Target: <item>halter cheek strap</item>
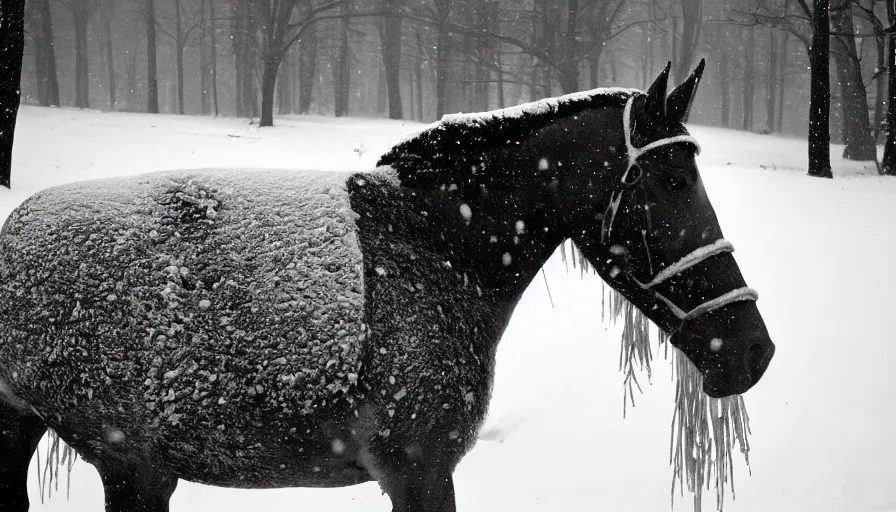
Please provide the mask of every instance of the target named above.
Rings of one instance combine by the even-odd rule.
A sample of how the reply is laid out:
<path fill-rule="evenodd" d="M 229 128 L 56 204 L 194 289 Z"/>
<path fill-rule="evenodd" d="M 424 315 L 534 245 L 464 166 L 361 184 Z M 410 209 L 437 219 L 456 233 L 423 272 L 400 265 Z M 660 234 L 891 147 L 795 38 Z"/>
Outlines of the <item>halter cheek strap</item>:
<path fill-rule="evenodd" d="M 654 287 L 709 258 L 722 253 L 735 251 L 733 245 L 725 239 L 718 239 L 710 244 L 700 247 L 657 273 L 646 283 L 641 282 L 627 271 L 629 277 L 643 289 L 652 291 L 660 301 L 664 303 L 674 315 L 682 321 L 691 319 L 738 301 L 758 300 L 758 292 L 746 286 L 732 290 L 720 296 L 702 303 L 689 311 L 683 310 L 658 291 Z M 658 140 L 639 148 L 632 143 L 631 114 L 632 106 L 635 96 L 628 99 L 623 112 L 623 128 L 628 158 L 627 167 L 621 178 L 619 185 L 612 195 L 603 217 L 602 234 L 602 243 L 607 246 L 612 230 L 612 226 L 619 209 L 623 194 L 637 184 L 639 178 L 630 181 L 629 176 L 631 169 L 637 165 L 637 159 L 646 152 L 661 147 L 684 142 L 691 144 L 696 148 L 696 154 L 700 153 L 700 145 L 691 135 L 681 135 Z M 644 237 L 644 244 L 649 256 L 649 248 L 646 238 L 646 231 L 642 230 Z M 645 212 L 649 207 L 645 204 Z"/>

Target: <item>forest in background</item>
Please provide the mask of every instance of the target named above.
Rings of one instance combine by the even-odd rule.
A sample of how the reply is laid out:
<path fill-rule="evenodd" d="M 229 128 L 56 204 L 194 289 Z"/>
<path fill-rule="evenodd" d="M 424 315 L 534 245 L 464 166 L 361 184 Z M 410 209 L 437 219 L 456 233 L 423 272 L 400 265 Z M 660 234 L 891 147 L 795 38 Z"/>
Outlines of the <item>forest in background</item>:
<path fill-rule="evenodd" d="M 812 35 L 812 6 L 802 0 L 106 0 L 27 0 L 21 99 L 26 103 L 122 111 L 251 117 L 271 125 L 273 114 L 308 114 L 374 116 L 431 121 L 445 113 L 488 110 L 563 93 L 603 86 L 646 87 L 668 61 L 672 62 L 672 81 L 679 82 L 699 58 L 707 58 L 707 72 L 691 117 L 692 122 L 760 132 L 807 134 L 810 74 L 808 52 Z M 887 93 L 888 26 L 892 25 L 892 2 L 873 0 L 831 0 L 831 137 L 840 143 L 851 129 L 866 141 L 882 142 Z"/>

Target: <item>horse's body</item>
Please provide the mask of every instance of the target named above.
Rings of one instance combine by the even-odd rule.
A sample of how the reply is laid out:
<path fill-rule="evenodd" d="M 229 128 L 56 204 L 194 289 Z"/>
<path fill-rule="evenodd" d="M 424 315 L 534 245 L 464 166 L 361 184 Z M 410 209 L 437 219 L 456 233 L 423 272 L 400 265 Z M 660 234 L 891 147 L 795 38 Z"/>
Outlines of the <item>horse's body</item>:
<path fill-rule="evenodd" d="M 326 487 L 352 485 L 402 470 L 409 460 L 439 464 L 443 482 L 474 441 L 487 409 L 496 346 L 528 279 L 512 275 L 513 286 L 496 286 L 497 275 L 469 267 L 469 255 L 450 255 L 452 227 L 467 226 L 456 197 L 422 197 L 401 189 L 396 172 L 386 168 L 362 174 L 267 171 L 177 171 L 54 187 L 32 197 L 12 214 L 0 238 L 0 253 L 23 259 L 2 265 L 0 345 L 0 376 L 8 405 L 41 418 L 40 432 L 49 426 L 107 477 L 151 461 L 160 469 L 146 487 L 165 490 L 164 476 L 222 486 L 255 488 L 297 486 Z M 512 236 L 522 237 L 515 222 L 502 228 L 503 244 L 492 244 L 491 266 L 497 274 L 511 274 L 503 258 Z M 443 230 L 432 230 L 431 218 L 443 214 Z M 62 248 L 47 262 L 36 258 Z M 250 181 L 234 191 L 236 178 Z"/>
<path fill-rule="evenodd" d="M 642 94 L 614 89 L 471 120 L 478 128 L 448 122 L 400 146 L 380 161 L 388 166 L 366 174 L 182 171 L 59 187 L 37 195 L 12 214 L 0 236 L 0 465 L 0 510 L 27 510 L 26 468 L 39 438 L 49 427 L 99 469 L 109 511 L 164 511 L 179 478 L 230 487 L 343 486 L 377 479 L 398 511 L 454 511 L 452 471 L 474 442 L 487 410 L 497 345 L 519 298 L 540 267 L 563 240 L 572 237 L 600 272 L 665 329 L 697 337 L 713 325 L 724 332 L 726 350 L 684 347 L 707 376 L 707 389 L 720 395 L 741 392 L 757 381 L 770 357 L 749 296 L 721 293 L 744 286 L 740 276 L 725 250 L 699 252 L 681 238 L 666 252 L 651 246 L 648 278 L 660 268 L 675 269 L 670 291 L 639 282 L 639 260 L 624 262 L 614 257 L 636 252 L 618 179 L 626 158 L 632 168 L 631 142 L 619 132 L 621 112 Z M 710 320 L 717 308 L 744 313 L 752 336 L 746 356 L 734 334 L 743 324 L 703 324 L 687 315 L 702 306 Z M 646 141 L 690 142 L 677 119 L 669 132 L 639 135 Z M 711 213 L 680 212 L 701 222 L 702 240 L 718 238 Z M 690 273 L 707 264 L 715 283 L 696 283 Z M 598 251 L 598 240 L 619 236 L 605 258 Z M 450 150 L 468 130 L 470 145 Z M 693 155 L 675 150 L 670 158 L 693 159 Z M 683 296 L 677 273 L 689 279 Z M 734 365 L 721 378 L 710 373 Z M 620 218 L 608 228 L 606 214 Z M 705 197 L 696 179 L 694 194 Z"/>

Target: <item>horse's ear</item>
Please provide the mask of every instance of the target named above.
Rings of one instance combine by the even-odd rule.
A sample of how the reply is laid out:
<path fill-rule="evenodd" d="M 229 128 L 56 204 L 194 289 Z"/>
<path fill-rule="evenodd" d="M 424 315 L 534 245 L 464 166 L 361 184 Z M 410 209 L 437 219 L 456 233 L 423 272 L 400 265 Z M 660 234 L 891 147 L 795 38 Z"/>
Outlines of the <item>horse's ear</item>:
<path fill-rule="evenodd" d="M 645 105 L 645 109 L 649 117 L 663 119 L 666 115 L 666 93 L 668 86 L 668 82 L 671 65 L 671 61 L 669 61 L 666 66 L 650 86 L 647 92 L 647 97 Z"/>
<path fill-rule="evenodd" d="M 666 106 L 667 110 L 667 115 L 669 120 L 683 123 L 687 121 L 690 109 L 705 66 L 705 58 L 701 60 L 691 75 L 681 84 L 672 91 L 668 97 Z"/>

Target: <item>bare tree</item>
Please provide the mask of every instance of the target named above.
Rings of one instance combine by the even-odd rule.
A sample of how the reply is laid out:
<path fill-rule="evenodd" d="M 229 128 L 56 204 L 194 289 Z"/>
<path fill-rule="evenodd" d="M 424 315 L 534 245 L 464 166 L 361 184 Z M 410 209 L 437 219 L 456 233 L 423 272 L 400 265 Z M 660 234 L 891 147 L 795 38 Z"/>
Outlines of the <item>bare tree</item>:
<path fill-rule="evenodd" d="M 218 91 L 218 77 L 217 54 L 218 49 L 217 42 L 217 35 L 218 25 L 216 15 L 215 0 L 207 0 L 209 27 L 208 25 L 209 43 L 210 67 L 210 74 L 209 81 L 212 92 L 211 97 L 214 115 L 219 116 Z"/>
<path fill-rule="evenodd" d="M 98 0 L 60 0 L 60 3 L 68 9 L 72 15 L 75 39 L 74 49 L 75 71 L 75 106 L 79 108 L 89 108 L 89 70 L 88 47 L 88 25 L 90 20 L 96 12 L 99 2 Z"/>
<path fill-rule="evenodd" d="M 778 93 L 779 75 L 781 71 L 779 67 L 780 61 L 779 54 L 778 31 L 769 27 L 769 57 L 768 70 L 766 84 L 766 112 L 765 131 L 769 133 L 775 131 L 776 111 L 778 103 L 777 98 Z"/>
<path fill-rule="evenodd" d="M 293 94 L 295 87 L 293 77 L 293 64 L 292 52 L 288 52 L 284 57 L 281 65 L 280 76 L 277 81 L 276 88 L 276 94 L 277 112 L 280 114 L 292 114 L 295 110 L 293 98 Z"/>
<path fill-rule="evenodd" d="M 105 52 L 105 58 L 107 66 L 109 105 L 110 110 L 116 109 L 116 86 L 114 70 L 114 60 L 112 22 L 114 15 L 115 4 L 114 0 L 104 0 L 102 8 L 102 17 L 104 34 Z"/>
<path fill-rule="evenodd" d="M 887 134 L 883 157 L 881 163 L 881 174 L 896 176 L 896 9 L 892 2 L 887 2 L 887 13 L 889 25 L 887 29 L 890 57 L 887 70 L 888 78 L 887 125 Z"/>
<path fill-rule="evenodd" d="M 50 2 L 50 0 L 34 0 L 29 4 L 31 25 L 29 30 L 35 49 L 35 70 L 37 81 L 39 103 L 44 106 L 60 106 L 58 79 Z"/>
<path fill-rule="evenodd" d="M 341 17 L 338 28 L 338 46 L 336 64 L 334 67 L 334 113 L 336 117 L 347 116 L 349 112 L 350 68 L 350 56 L 349 33 L 351 21 L 350 12 L 352 8 L 350 1 L 346 1 L 340 8 Z"/>
<path fill-rule="evenodd" d="M 195 20 L 191 25 L 185 26 L 183 21 L 184 11 L 182 4 L 182 0 L 173 0 L 174 12 L 174 21 L 175 29 L 173 33 L 165 29 L 163 26 L 159 25 L 158 30 L 165 35 L 172 39 L 175 45 L 176 75 L 177 79 L 176 86 L 177 110 L 178 114 L 184 114 L 185 110 L 184 103 L 184 52 L 192 37 L 195 32 L 203 27 L 205 20 L 203 16 L 203 7 L 200 3 L 199 9 L 196 13 Z"/>
<path fill-rule="evenodd" d="M 778 40 L 778 48 L 777 52 L 779 57 L 778 72 L 778 81 L 777 88 L 779 92 L 777 96 L 776 119 L 776 123 L 773 131 L 783 132 L 783 126 L 784 98 L 787 91 L 785 86 L 787 77 L 787 62 L 788 54 L 789 32 L 781 31 Z"/>
<path fill-rule="evenodd" d="M 687 77 L 690 72 L 691 66 L 697 51 L 701 33 L 702 23 L 702 0 L 680 0 L 683 22 L 681 40 L 674 73 L 675 80 L 682 81 Z"/>
<path fill-rule="evenodd" d="M 147 54 L 147 113 L 159 113 L 158 92 L 157 59 L 156 26 L 156 21 L 154 0 L 144 0 L 144 18 L 146 30 Z"/>
<path fill-rule="evenodd" d="M 200 110 L 203 115 L 208 115 L 211 110 L 211 70 L 209 41 L 212 30 L 209 29 L 209 24 L 213 22 L 208 18 L 208 0 L 200 0 L 200 14 L 199 49 L 200 71 Z"/>
<path fill-rule="evenodd" d="M 447 89 L 449 72 L 448 67 L 450 47 L 449 44 L 449 18 L 451 14 L 452 0 L 434 0 L 434 13 L 437 26 L 436 57 L 435 69 L 436 77 L 436 115 L 439 119 L 446 113 L 447 99 Z"/>
<path fill-rule="evenodd" d="M 830 163 L 830 143 L 829 124 L 830 108 L 829 47 L 830 39 L 829 0 L 814 0 L 813 17 L 813 32 L 810 50 L 811 76 L 809 131 L 808 143 L 809 165 L 809 175 L 814 177 L 833 178 Z"/>
<path fill-rule="evenodd" d="M 315 25 L 308 25 L 299 41 L 299 113 L 306 114 L 310 112 L 313 96 L 313 90 L 316 73 L 317 61 L 318 40 L 317 29 Z"/>
<path fill-rule="evenodd" d="M 854 160 L 876 160 L 876 150 L 869 123 L 869 115 L 866 97 L 866 91 L 862 75 L 861 65 L 855 42 L 855 30 L 853 20 L 851 0 L 833 0 L 830 9 L 831 24 L 834 35 L 832 42 L 836 50 L 833 54 L 837 69 L 837 76 L 839 80 L 843 110 L 844 141 L 846 146 L 843 153 L 844 158 Z"/>
<path fill-rule="evenodd" d="M 622 32 L 614 32 L 614 27 L 627 0 L 591 0 L 584 8 L 592 10 L 592 17 L 584 50 L 589 62 L 591 88 L 598 87 L 599 71 L 602 54 L 610 40 Z M 648 51 L 652 53 L 652 43 L 648 43 Z M 645 23 L 643 27 L 650 29 L 650 25 Z M 651 1 L 651 10 L 654 7 Z"/>
<path fill-rule="evenodd" d="M 261 88 L 262 93 L 260 127 L 273 126 L 274 93 L 281 63 L 288 50 L 297 42 L 310 27 L 325 18 L 320 14 L 340 6 L 345 0 L 326 0 L 317 4 L 312 1 L 304 2 L 304 9 L 296 9 L 300 0 L 258 0 L 260 4 L 259 15 L 260 20 L 262 73 Z"/>
<path fill-rule="evenodd" d="M 403 0 L 382 0 L 381 8 L 384 13 L 380 27 L 383 62 L 384 67 L 388 101 L 388 116 L 392 119 L 402 119 L 403 115 L 401 99 L 400 78 L 400 72 L 402 41 L 402 22 L 401 11 L 403 4 Z"/>
<path fill-rule="evenodd" d="M 24 41 L 25 0 L 1 0 L 0 5 L 0 34 L 0 186 L 10 187 L 11 181 L 11 168 L 15 126 L 20 102 L 20 87 Z"/>
<path fill-rule="evenodd" d="M 745 34 L 743 47 L 744 53 L 743 57 L 744 69 L 743 102 L 743 120 L 742 129 L 750 132 L 753 128 L 753 107 L 754 95 L 755 73 L 755 60 L 753 57 L 755 38 L 755 25 L 750 25 L 743 30 Z"/>
<path fill-rule="evenodd" d="M 877 60 L 875 71 L 871 80 L 876 82 L 874 118 L 871 128 L 872 136 L 875 142 L 879 139 L 879 132 L 884 120 L 884 113 L 887 95 L 887 84 L 886 80 L 887 60 L 886 45 L 887 39 L 886 28 L 883 21 L 878 17 L 874 11 L 875 0 L 867 0 L 867 5 L 863 5 L 866 0 L 858 0 L 853 3 L 854 12 L 859 19 L 864 20 L 872 27 Z"/>
<path fill-rule="evenodd" d="M 232 15 L 231 32 L 233 44 L 235 69 L 236 103 L 236 112 L 239 117 L 249 117 L 258 115 L 258 108 L 257 93 L 255 85 L 255 64 L 257 60 L 255 54 L 257 50 L 258 0 L 232 0 Z"/>

